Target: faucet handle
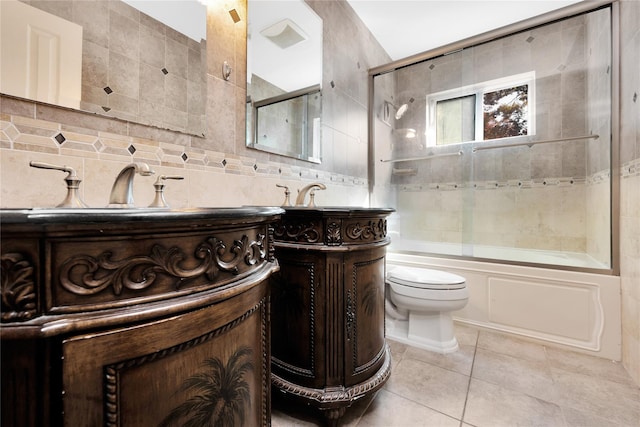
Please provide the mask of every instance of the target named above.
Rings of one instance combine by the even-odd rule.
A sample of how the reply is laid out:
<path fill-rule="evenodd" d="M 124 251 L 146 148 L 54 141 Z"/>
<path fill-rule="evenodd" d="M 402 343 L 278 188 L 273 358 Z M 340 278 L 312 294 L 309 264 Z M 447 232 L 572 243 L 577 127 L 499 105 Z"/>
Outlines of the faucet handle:
<path fill-rule="evenodd" d="M 168 176 L 164 175 L 160 175 L 157 180 L 156 182 L 158 182 L 162 180 L 172 179 L 173 180 L 183 180 L 184 178 L 184 176 L 172 175 Z"/>
<path fill-rule="evenodd" d="M 162 208 L 166 208 L 170 206 L 165 201 L 163 190 L 165 186 L 164 181 L 168 179 L 177 180 L 181 180 L 185 178 L 182 176 L 172 175 L 174 176 L 159 175 L 154 185 L 156 191 L 154 201 L 148 207 Z"/>
<path fill-rule="evenodd" d="M 69 173 L 68 177 L 77 177 L 76 173 L 74 168 L 65 165 L 61 166 L 51 164 L 43 162 L 30 161 L 29 165 L 32 167 L 37 168 L 57 170 Z"/>
<path fill-rule="evenodd" d="M 77 177 L 75 169 L 67 165 L 60 166 L 42 162 L 30 161 L 29 165 L 36 168 L 56 170 L 62 171 L 68 174 L 65 179 L 67 186 L 67 194 L 63 202 L 55 207 L 76 208 L 86 208 L 88 207 L 81 199 L 78 193 L 79 186 L 82 180 Z"/>
<path fill-rule="evenodd" d="M 282 205 L 286 207 L 291 206 L 290 197 L 290 193 L 289 187 L 281 184 L 276 184 L 277 187 L 286 189 L 285 190 L 285 199 Z"/>
<path fill-rule="evenodd" d="M 307 206 L 307 207 L 312 208 L 316 207 L 315 200 L 315 191 L 318 190 L 314 188 L 310 190 L 309 195 L 309 202 Z"/>

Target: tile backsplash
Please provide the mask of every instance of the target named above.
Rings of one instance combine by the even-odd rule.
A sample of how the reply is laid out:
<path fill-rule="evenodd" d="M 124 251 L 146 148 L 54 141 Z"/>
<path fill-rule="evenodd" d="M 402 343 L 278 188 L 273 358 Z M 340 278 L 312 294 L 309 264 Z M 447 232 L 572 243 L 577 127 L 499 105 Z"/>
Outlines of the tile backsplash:
<path fill-rule="evenodd" d="M 33 160 L 74 167 L 82 180 L 80 194 L 90 207 L 106 207 L 113 180 L 121 168 L 130 162 L 145 162 L 155 170 L 157 175 L 183 175 L 186 180 L 166 182 L 166 199 L 172 207 L 219 206 L 235 206 L 243 204 L 279 205 L 285 199 L 274 183 L 283 183 L 293 190 L 310 181 L 322 181 L 330 184 L 328 192 L 318 194 L 318 202 L 325 204 L 344 204 L 348 202 L 335 187 L 353 187 L 354 195 L 349 204 L 365 204 L 367 199 L 367 181 L 360 178 L 302 167 L 193 147 L 179 143 L 185 135 L 175 134 L 177 142 L 163 142 L 173 140 L 174 132 L 157 130 L 156 134 L 164 138 L 156 139 L 133 136 L 115 131 L 114 126 L 101 131 L 100 122 L 103 118 L 95 117 L 97 126 L 90 126 L 92 117 L 80 112 L 66 111 L 67 115 L 85 117 L 85 128 L 23 115 L 23 111 L 47 111 L 51 107 L 3 96 L 0 120 L 0 159 L 2 168 L 0 174 L 2 185 L 0 205 L 5 208 L 28 207 L 51 207 L 62 201 L 66 193 L 63 173 L 29 168 L 29 161 Z M 153 200 L 154 190 L 152 184 L 156 178 L 137 176 L 134 180 L 134 197 L 138 207 L 146 206 Z M 116 121 L 115 125 L 128 123 Z"/>

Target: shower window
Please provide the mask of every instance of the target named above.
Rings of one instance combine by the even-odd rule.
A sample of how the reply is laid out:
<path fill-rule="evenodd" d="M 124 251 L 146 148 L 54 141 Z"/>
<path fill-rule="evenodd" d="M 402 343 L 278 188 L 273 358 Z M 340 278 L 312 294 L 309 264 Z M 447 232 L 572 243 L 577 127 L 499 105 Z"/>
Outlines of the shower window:
<path fill-rule="evenodd" d="M 427 146 L 437 146 L 531 135 L 535 135 L 533 115 L 530 106 L 534 105 L 534 91 L 535 73 L 531 72 L 484 82 L 427 95 Z"/>
<path fill-rule="evenodd" d="M 444 145 L 472 141 L 475 139 L 475 121 L 476 99 L 476 95 L 472 95 L 451 99 L 446 99 L 435 102 L 436 141 L 436 145 Z"/>

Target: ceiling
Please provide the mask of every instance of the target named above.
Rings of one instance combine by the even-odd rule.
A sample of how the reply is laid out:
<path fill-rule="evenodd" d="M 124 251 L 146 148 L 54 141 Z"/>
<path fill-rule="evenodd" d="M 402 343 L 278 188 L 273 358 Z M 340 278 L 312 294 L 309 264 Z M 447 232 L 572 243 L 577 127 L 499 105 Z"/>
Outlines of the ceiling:
<path fill-rule="evenodd" d="M 396 60 L 439 47 L 557 9 L 582 1 L 580 0 L 347 0 L 392 59 Z"/>
<path fill-rule="evenodd" d="M 160 1 L 140 0 L 121 0 L 124 2 L 170 27 L 194 40 L 199 43 L 202 40 L 206 40 L 206 23 L 207 9 L 205 4 L 199 0 L 164 0 Z"/>

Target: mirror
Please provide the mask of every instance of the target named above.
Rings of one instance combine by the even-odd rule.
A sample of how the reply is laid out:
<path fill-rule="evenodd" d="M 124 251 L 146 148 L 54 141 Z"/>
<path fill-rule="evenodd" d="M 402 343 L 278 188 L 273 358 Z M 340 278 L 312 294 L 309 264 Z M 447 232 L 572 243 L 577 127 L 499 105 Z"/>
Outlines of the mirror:
<path fill-rule="evenodd" d="M 247 146 L 255 149 L 317 163 L 320 163 L 320 132 L 322 65 L 322 19 L 302 0 L 290 1 L 248 0 L 247 52 Z"/>
<path fill-rule="evenodd" d="M 2 0 L 2 76 L 0 87 L 2 93 L 63 106 L 152 126 L 203 136 L 205 128 L 206 61 L 206 6 L 197 0 L 93 0 L 29 1 Z"/>

